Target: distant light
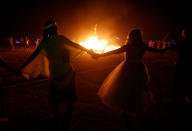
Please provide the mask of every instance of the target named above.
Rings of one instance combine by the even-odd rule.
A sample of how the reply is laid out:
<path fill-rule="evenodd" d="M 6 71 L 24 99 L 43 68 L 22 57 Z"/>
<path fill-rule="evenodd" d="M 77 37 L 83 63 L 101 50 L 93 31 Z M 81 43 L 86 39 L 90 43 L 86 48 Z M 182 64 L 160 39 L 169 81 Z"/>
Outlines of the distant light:
<path fill-rule="evenodd" d="M 21 42 L 18 40 L 15 41 L 16 44 L 20 44 Z"/>

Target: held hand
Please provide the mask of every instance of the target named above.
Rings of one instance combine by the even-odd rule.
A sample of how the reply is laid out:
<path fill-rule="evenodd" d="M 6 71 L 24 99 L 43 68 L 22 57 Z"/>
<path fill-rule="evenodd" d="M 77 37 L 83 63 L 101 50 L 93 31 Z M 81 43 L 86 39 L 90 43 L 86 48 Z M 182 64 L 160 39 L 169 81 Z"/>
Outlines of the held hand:
<path fill-rule="evenodd" d="M 97 60 L 101 55 L 97 53 L 95 53 L 91 55 L 92 57 L 93 58 Z"/>
<path fill-rule="evenodd" d="M 90 50 L 87 50 L 87 53 L 91 55 L 95 54 L 95 53 L 92 49 L 88 49 Z"/>
<path fill-rule="evenodd" d="M 95 58 L 95 54 L 97 54 L 91 49 L 86 51 L 88 52 L 87 53 L 92 56 L 92 58 L 96 59 Z"/>
<path fill-rule="evenodd" d="M 91 55 L 93 59 L 98 59 L 101 55 L 97 53 L 96 53 L 91 49 L 86 52 Z"/>

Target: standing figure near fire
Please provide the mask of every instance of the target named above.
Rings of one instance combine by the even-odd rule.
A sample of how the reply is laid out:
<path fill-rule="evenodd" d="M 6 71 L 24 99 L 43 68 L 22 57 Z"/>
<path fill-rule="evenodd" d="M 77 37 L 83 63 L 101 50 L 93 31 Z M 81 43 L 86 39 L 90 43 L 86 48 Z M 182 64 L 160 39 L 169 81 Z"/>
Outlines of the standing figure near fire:
<path fill-rule="evenodd" d="M 119 64 L 108 76 L 104 81 L 101 87 L 98 92 L 98 95 L 104 104 L 109 107 L 113 109 L 120 109 L 122 112 L 122 117 L 126 119 L 126 120 L 130 120 L 131 117 L 138 117 L 142 116 L 144 108 L 146 107 L 146 105 L 150 103 L 146 98 L 150 98 L 151 102 L 153 101 L 153 94 L 149 90 L 147 87 L 148 80 L 149 76 L 148 75 L 148 71 L 146 67 L 142 62 L 142 56 L 143 58 L 145 52 L 147 51 L 160 53 L 162 51 L 157 49 L 153 49 L 149 47 L 143 42 L 142 35 L 141 31 L 138 29 L 134 29 L 129 33 L 128 37 L 126 45 L 125 45 L 118 49 L 111 51 L 95 56 L 96 57 L 108 56 L 110 55 L 117 54 L 125 52 L 126 54 L 126 59 Z"/>
<path fill-rule="evenodd" d="M 54 120 L 58 121 L 62 125 L 60 126 L 64 125 L 66 126 L 62 128 L 68 128 L 70 123 L 69 124 L 74 108 L 74 104 L 77 98 L 76 96 L 75 81 L 75 74 L 70 63 L 70 52 L 68 48 L 66 47 L 70 46 L 80 50 L 85 51 L 89 53 L 93 53 L 90 51 L 83 47 L 71 41 L 65 37 L 61 35 L 58 35 L 56 22 L 52 20 L 50 20 L 45 23 L 45 27 L 43 31 L 43 40 L 41 41 L 36 49 L 26 62 L 21 66 L 20 71 L 32 61 L 42 50 L 45 52 L 49 62 L 49 68 L 50 74 L 49 78 L 50 82 L 50 91 L 49 102 L 50 108 L 52 111 Z M 66 106 L 65 114 L 62 110 L 64 105 L 65 108 Z"/>
<path fill-rule="evenodd" d="M 192 102 L 192 82 L 191 78 L 192 70 L 192 65 L 191 61 L 192 55 L 191 51 L 192 47 L 192 29 L 191 25 L 188 25 L 182 29 L 182 40 L 174 45 L 170 47 L 164 49 L 164 51 L 170 50 L 174 50 L 178 52 L 178 58 L 175 64 L 174 75 L 174 87 L 173 98 L 173 102 L 178 104 L 184 102 L 185 102 L 186 98 L 185 98 L 186 96 L 191 104 Z M 186 86 L 187 91 L 186 89 L 187 96 L 182 95 L 183 93 L 183 88 L 185 84 Z"/>

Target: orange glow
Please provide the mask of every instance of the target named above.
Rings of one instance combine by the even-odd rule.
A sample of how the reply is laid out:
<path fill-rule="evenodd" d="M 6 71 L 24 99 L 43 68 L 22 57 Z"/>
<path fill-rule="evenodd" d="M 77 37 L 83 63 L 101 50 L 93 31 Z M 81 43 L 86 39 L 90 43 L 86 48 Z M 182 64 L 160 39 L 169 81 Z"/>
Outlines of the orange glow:
<path fill-rule="evenodd" d="M 91 49 L 97 53 L 102 53 L 113 50 L 119 48 L 119 46 L 111 45 L 109 45 L 107 40 L 99 40 L 97 35 L 96 32 L 96 26 L 98 25 L 95 25 L 94 31 L 94 35 L 88 37 L 87 41 L 83 42 L 80 42 L 80 46 L 81 45 L 88 49 Z"/>

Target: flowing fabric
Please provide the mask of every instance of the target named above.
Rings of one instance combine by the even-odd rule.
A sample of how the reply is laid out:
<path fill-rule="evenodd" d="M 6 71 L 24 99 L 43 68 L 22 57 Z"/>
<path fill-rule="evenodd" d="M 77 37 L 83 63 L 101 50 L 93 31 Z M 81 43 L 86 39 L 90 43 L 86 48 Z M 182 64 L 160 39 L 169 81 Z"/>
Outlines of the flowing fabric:
<path fill-rule="evenodd" d="M 36 58 L 29 63 L 22 71 L 22 75 L 27 79 L 31 79 L 35 78 L 39 76 L 50 77 L 49 60 L 48 60 L 46 52 L 43 49 L 36 57 Z M 82 54 L 82 51 L 73 47 L 69 45 L 65 45 L 65 49 L 66 48 L 69 50 L 70 54 L 70 59 L 71 61 L 75 59 L 77 57 Z"/>
<path fill-rule="evenodd" d="M 47 58 L 46 53 L 43 49 L 36 57 L 36 58 L 29 63 L 22 71 L 22 75 L 27 79 L 31 79 L 35 78 L 39 76 L 43 76 L 48 77 L 50 76 L 49 67 L 49 62 Z"/>
<path fill-rule="evenodd" d="M 145 64 L 143 64 L 141 60 L 142 56 L 144 53 L 144 51 L 134 46 L 131 45 L 127 47 L 126 60 L 122 61 L 106 78 L 102 84 L 98 92 L 98 96 L 99 96 L 103 104 L 110 108 L 117 109 L 123 109 L 139 111 L 144 110 L 154 103 L 154 99 L 153 94 L 148 85 L 150 81 L 149 82 L 149 77 L 148 70 Z"/>
<path fill-rule="evenodd" d="M 67 39 L 66 37 L 62 36 L 54 35 L 56 36 L 52 36 L 46 41 L 42 41 L 37 48 L 37 50 L 41 50 L 41 52 L 36 57 L 33 61 L 32 61 L 22 70 L 24 77 L 29 78 L 27 79 L 35 78 L 40 75 L 47 77 L 49 77 L 50 87 L 49 104 L 53 105 L 61 103 L 74 103 L 77 99 L 76 95 L 75 82 L 75 74 L 71 65 L 71 61 L 73 60 L 83 52 L 79 49 L 73 47 L 73 42 Z"/>

